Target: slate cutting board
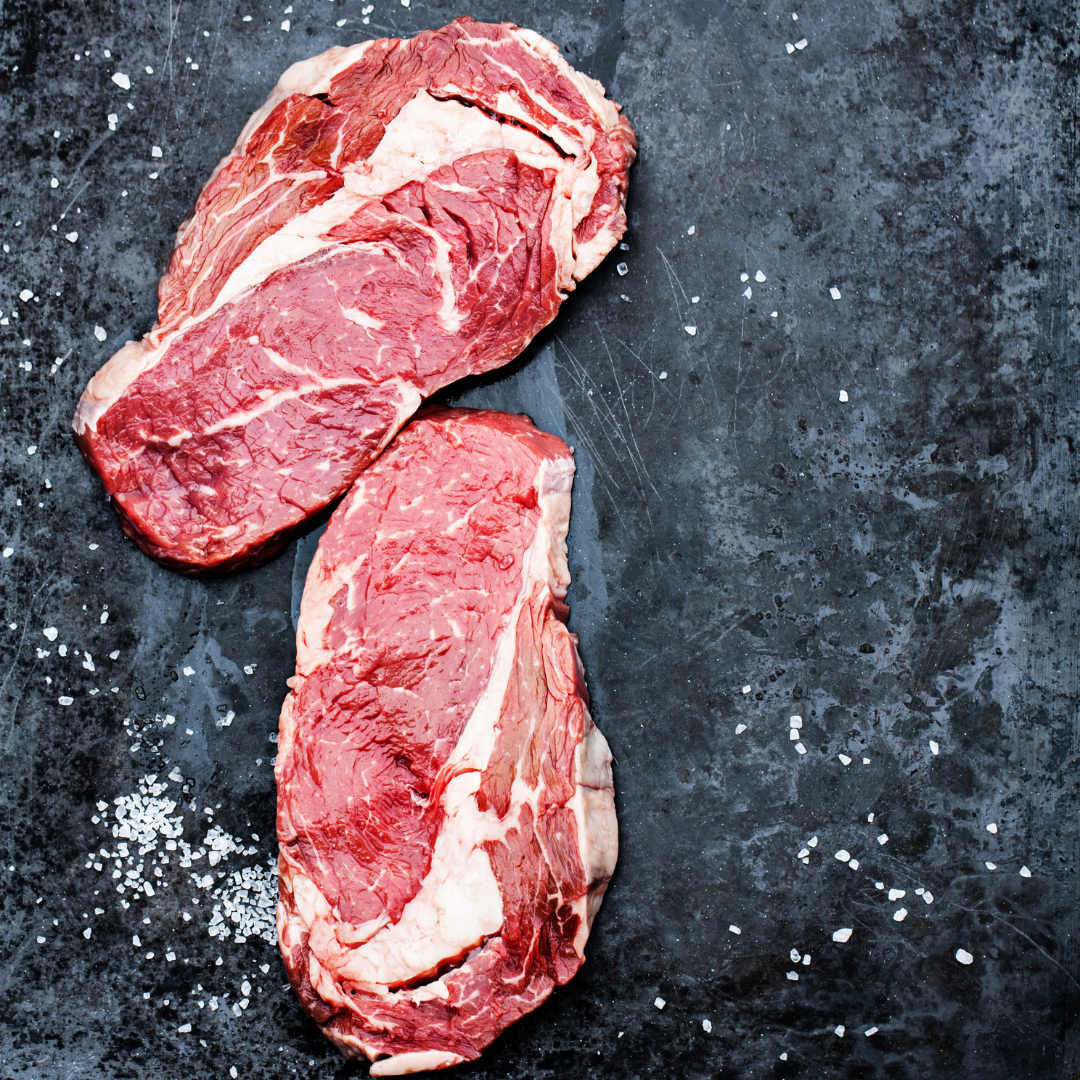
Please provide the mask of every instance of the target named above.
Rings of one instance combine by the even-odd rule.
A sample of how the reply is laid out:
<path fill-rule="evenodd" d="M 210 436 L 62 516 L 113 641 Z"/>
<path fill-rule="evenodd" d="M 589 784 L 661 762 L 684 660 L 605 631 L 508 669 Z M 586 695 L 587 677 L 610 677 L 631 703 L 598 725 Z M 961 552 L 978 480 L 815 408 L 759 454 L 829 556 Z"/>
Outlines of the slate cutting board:
<path fill-rule="evenodd" d="M 1077 22 L 1071 5 L 830 2 L 476 2 L 470 15 L 515 20 L 548 36 L 624 105 L 642 145 L 632 176 L 628 248 L 608 258 L 513 368 L 444 397 L 526 411 L 577 447 L 571 603 L 598 720 L 615 752 L 622 856 L 579 977 L 457 1075 L 494 1078 L 781 1077 L 1041 1078 L 1078 1074 L 1077 840 Z M 85 382 L 121 341 L 151 326 L 156 280 L 197 190 L 286 65 L 336 44 L 441 25 L 465 9 L 437 0 L 106 2 L 0 1 L 2 517 L 0 521 L 0 855 L 0 1077 L 356 1077 L 297 1008 L 271 943 L 209 937 L 214 890 L 249 906 L 222 876 L 200 889 L 176 855 L 138 901 L 114 891 L 112 814 L 148 774 L 168 783 L 183 839 L 197 845 L 212 827 L 241 843 L 212 873 L 264 867 L 273 856 L 272 732 L 293 661 L 292 609 L 311 541 L 257 570 L 210 582 L 189 582 L 152 564 L 126 541 L 69 435 L 70 416 Z"/>

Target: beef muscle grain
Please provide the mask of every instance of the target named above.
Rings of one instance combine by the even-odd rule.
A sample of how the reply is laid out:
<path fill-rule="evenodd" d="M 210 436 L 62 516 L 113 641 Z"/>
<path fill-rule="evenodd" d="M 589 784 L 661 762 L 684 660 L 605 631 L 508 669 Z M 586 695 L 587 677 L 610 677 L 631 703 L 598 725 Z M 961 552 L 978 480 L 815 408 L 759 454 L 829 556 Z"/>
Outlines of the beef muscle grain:
<path fill-rule="evenodd" d="M 589 928 L 615 864 L 617 843 L 609 749 L 587 712 L 587 695 L 564 600 L 569 579 L 565 555 L 573 461 L 563 441 L 535 429 L 527 418 L 489 411 L 427 409 L 404 429 L 335 510 L 308 575 L 297 633 L 297 671 L 281 714 L 277 765 L 280 892 L 278 931 L 285 964 L 302 1004 L 346 1055 L 374 1059 L 373 1076 L 439 1068 L 475 1058 L 504 1028 L 535 1007 L 580 967 Z"/>
<path fill-rule="evenodd" d="M 428 395 L 452 381 L 508 363 L 552 319 L 569 290 L 596 266 L 622 235 L 628 168 L 636 151 L 633 132 L 598 83 L 573 70 L 549 41 L 510 24 L 481 24 L 466 18 L 408 40 L 382 39 L 330 51 L 290 68 L 203 188 L 160 283 L 158 321 L 143 341 L 127 343 L 87 385 L 73 422 L 78 445 L 106 484 L 125 530 L 150 556 L 189 573 L 221 570 L 265 560 L 310 516 L 341 495 Z"/>

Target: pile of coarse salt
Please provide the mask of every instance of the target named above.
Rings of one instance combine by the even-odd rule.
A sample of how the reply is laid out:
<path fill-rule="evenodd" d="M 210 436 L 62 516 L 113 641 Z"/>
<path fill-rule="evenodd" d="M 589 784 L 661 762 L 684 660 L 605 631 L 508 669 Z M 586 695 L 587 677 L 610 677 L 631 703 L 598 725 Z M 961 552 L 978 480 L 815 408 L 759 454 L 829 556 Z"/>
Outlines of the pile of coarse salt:
<path fill-rule="evenodd" d="M 229 923 L 235 924 L 234 942 L 242 943 L 251 937 L 259 937 L 273 945 L 277 944 L 276 913 L 278 894 L 276 865 L 271 862 L 265 867 L 257 865 L 233 872 L 213 894 L 215 901 L 209 931 L 210 936 L 221 939 L 229 937 L 233 930 Z"/>

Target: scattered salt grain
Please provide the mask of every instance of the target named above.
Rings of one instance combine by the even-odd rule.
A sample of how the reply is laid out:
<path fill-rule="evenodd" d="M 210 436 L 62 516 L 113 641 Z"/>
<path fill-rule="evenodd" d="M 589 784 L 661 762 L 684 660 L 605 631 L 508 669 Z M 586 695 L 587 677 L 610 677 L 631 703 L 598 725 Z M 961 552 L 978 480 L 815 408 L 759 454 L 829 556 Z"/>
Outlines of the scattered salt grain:
<path fill-rule="evenodd" d="M 687 228 L 687 235 L 694 235 L 696 231 L 696 226 L 692 225 Z"/>
<path fill-rule="evenodd" d="M 834 286 L 831 286 L 829 292 L 830 290 L 830 295 L 833 300 L 837 301 L 841 299 L 841 293 L 839 289 Z"/>
<path fill-rule="evenodd" d="M 707 1034 L 712 1032 L 713 1025 L 709 1019 L 702 1019 L 702 1028 Z"/>
<path fill-rule="evenodd" d="M 897 922 L 902 922 L 907 916 L 908 912 L 906 908 L 902 907 L 896 911 L 893 916 L 893 920 Z"/>
<path fill-rule="evenodd" d="M 696 336 L 697 330 L 696 326 L 692 325 L 685 325 L 684 328 L 685 332 L 691 336 Z"/>
<path fill-rule="evenodd" d="M 38 944 L 42 944 L 46 943 L 46 938 L 43 936 L 37 936 L 36 940 Z"/>
<path fill-rule="evenodd" d="M 938 756 L 940 749 L 939 745 L 935 740 L 930 740 L 929 745 L 931 752 L 934 756 Z"/>
<path fill-rule="evenodd" d="M 762 270 L 758 270 L 754 276 L 757 282 L 762 283 L 767 280 L 766 276 Z"/>
<path fill-rule="evenodd" d="M 889 841 L 889 837 L 886 833 L 882 833 L 877 837 L 877 841 L 879 845 L 883 846 Z M 868 761 L 864 758 L 864 762 Z"/>
<path fill-rule="evenodd" d="M 798 715 L 792 715 L 789 719 L 789 727 L 792 729 L 801 729 L 803 722 L 802 717 Z"/>
<path fill-rule="evenodd" d="M 838 1037 L 843 1038 L 846 1030 L 844 1025 L 838 1025 L 834 1030 L 834 1032 Z"/>
<path fill-rule="evenodd" d="M 778 311 L 773 310 L 770 314 L 770 318 L 777 318 L 778 316 Z"/>
<path fill-rule="evenodd" d="M 109 617 L 109 613 L 107 611 L 103 611 L 99 618 L 99 622 L 103 625 L 107 623 Z"/>
<path fill-rule="evenodd" d="M 691 299 L 691 303 L 696 304 L 700 302 L 700 296 L 693 296 Z"/>
<path fill-rule="evenodd" d="M 666 380 L 668 377 L 668 373 L 662 370 L 658 377 L 660 381 Z"/>
<path fill-rule="evenodd" d="M 801 955 L 797 949 L 794 948 L 789 951 L 789 956 L 793 963 L 798 963 L 801 958 Z"/>
<path fill-rule="evenodd" d="M 661 1010 L 666 1006 L 666 1002 L 663 998 L 659 996 L 655 998 L 653 1005 L 659 1010 Z"/>
<path fill-rule="evenodd" d="M 786 974 L 786 978 L 790 981 L 798 981 L 799 977 L 798 973 L 794 971 L 788 971 Z"/>
<path fill-rule="evenodd" d="M 849 868 L 853 870 L 858 870 L 859 866 L 859 860 L 852 858 L 848 864 Z"/>
<path fill-rule="evenodd" d="M 72 243 L 76 243 L 79 235 L 77 231 L 73 231 L 65 234 L 65 239 Z"/>
<path fill-rule="evenodd" d="M 808 40 L 804 38 L 799 41 L 795 43 L 795 49 L 800 50 L 804 50 L 808 45 Z"/>
<path fill-rule="evenodd" d="M 58 697 L 58 703 L 62 706 L 69 706 L 73 704 L 74 700 L 72 697 L 66 695 Z"/>
<path fill-rule="evenodd" d="M 992 834 L 996 834 L 998 831 L 998 827 L 996 823 L 992 822 L 986 825 L 986 830 Z"/>
<path fill-rule="evenodd" d="M 958 948 L 955 954 L 955 957 L 958 962 L 964 965 L 970 965 L 973 961 L 974 958 L 972 954 L 963 948 Z"/>
<path fill-rule="evenodd" d="M 92 931 L 90 927 L 84 928 L 83 934 L 84 938 L 89 939 L 92 935 Z"/>
<path fill-rule="evenodd" d="M 628 264 L 624 262 L 617 263 L 616 269 L 620 276 L 625 276 L 628 272 Z"/>
<path fill-rule="evenodd" d="M 740 281 L 744 283 L 749 280 L 749 274 L 745 272 L 740 274 Z"/>
<path fill-rule="evenodd" d="M 235 1066 L 231 1066 L 229 1071 L 230 1077 L 236 1080 L 238 1074 L 237 1070 Z"/>
<path fill-rule="evenodd" d="M 53 177 L 50 181 L 50 187 L 54 189 L 59 186 L 59 182 L 57 178 Z"/>
<path fill-rule="evenodd" d="M 42 630 L 43 634 L 50 642 L 55 641 L 58 635 L 58 630 L 54 627 L 47 627 Z"/>
<path fill-rule="evenodd" d="M 151 157 L 158 159 L 162 158 L 162 149 L 158 146 L 154 145 L 151 149 Z"/>
<path fill-rule="evenodd" d="M 802 859 L 808 857 L 810 853 L 808 848 L 803 847 L 800 851 L 796 857 Z"/>
<path fill-rule="evenodd" d="M 810 848 L 816 848 L 818 842 L 818 838 L 814 835 L 807 843 Z"/>
<path fill-rule="evenodd" d="M 151 75 L 153 74 L 153 69 L 151 66 L 147 65 L 145 69 L 146 74 Z"/>
<path fill-rule="evenodd" d="M 800 755 L 805 755 L 807 752 L 805 745 L 801 742 L 797 742 L 795 748 Z"/>
<path fill-rule="evenodd" d="M 180 1025 L 177 1029 L 179 1033 L 187 1033 L 191 1032 L 192 1028 L 191 1023 L 187 1023 Z"/>
<path fill-rule="evenodd" d="M 926 890 L 922 894 L 923 901 L 928 905 L 933 904 L 934 896 L 930 891 Z"/>
<path fill-rule="evenodd" d="M 838 396 L 840 402 L 845 403 L 849 401 L 849 396 L 846 390 L 841 389 Z"/>
<path fill-rule="evenodd" d="M 863 765 L 868 765 L 871 763 L 870 758 L 866 757 L 863 757 L 862 762 Z"/>
<path fill-rule="evenodd" d="M 798 741 L 800 737 L 799 731 L 795 729 L 791 729 L 789 732 L 789 741 Z"/>
<path fill-rule="evenodd" d="M 863 1034 L 868 1037 L 876 1034 L 879 1030 L 878 1026 L 874 1026 L 867 1029 Z"/>
<path fill-rule="evenodd" d="M 741 935 L 742 931 L 739 927 L 731 923 L 728 928 L 729 932 L 736 935 Z"/>
<path fill-rule="evenodd" d="M 1026 866 L 1022 866 L 1019 872 L 1021 877 L 1028 878 L 1032 876 L 1029 868 L 1025 865 Z"/>
<path fill-rule="evenodd" d="M 14 549 L 9 546 L 4 548 L 2 554 L 4 558 L 8 558 L 14 553 Z"/>
<path fill-rule="evenodd" d="M 132 938 L 132 943 L 134 947 L 139 948 L 141 947 L 141 940 L 138 934 L 134 934 Z"/>
<path fill-rule="evenodd" d="M 786 1051 L 779 1056 L 780 1060 L 785 1061 L 789 1060 L 788 1059 L 788 1055 Z"/>
<path fill-rule="evenodd" d="M 338 20 L 335 25 L 339 28 L 344 26 L 348 19 L 343 18 Z"/>
<path fill-rule="evenodd" d="M 834 854 L 834 858 L 842 862 L 848 862 L 851 857 L 849 852 L 845 849 L 840 849 Z"/>
<path fill-rule="evenodd" d="M 997 869 L 997 865 L 992 862 L 988 861 L 984 863 L 987 869 L 988 870 L 993 871 Z"/>
<path fill-rule="evenodd" d="M 747 725 L 741 723 L 736 726 L 735 733 L 738 735 L 745 731 L 747 729 Z"/>
<path fill-rule="evenodd" d="M 750 684 L 746 684 L 741 688 L 741 692 L 745 695 L 749 694 L 752 690 L 752 686 Z"/>
<path fill-rule="evenodd" d="M 748 286 L 742 295 L 748 299 L 752 299 L 753 294 L 752 287 Z"/>
<path fill-rule="evenodd" d="M 176 954 L 171 951 L 166 954 L 166 958 L 167 962 L 174 962 L 176 958 Z"/>
<path fill-rule="evenodd" d="M 795 46 L 791 43 L 786 43 L 785 46 L 786 52 L 790 55 L 795 52 Z"/>
<path fill-rule="evenodd" d="M 283 31 L 288 32 L 290 29 L 290 20 L 286 19 L 282 21 L 280 28 Z"/>
<path fill-rule="evenodd" d="M 182 670 L 184 675 L 188 677 L 194 676 L 195 670 L 189 666 L 185 666 Z"/>
<path fill-rule="evenodd" d="M 95 326 L 93 330 L 94 337 L 100 342 L 104 342 L 107 337 L 107 332 L 102 326 Z"/>
<path fill-rule="evenodd" d="M 121 72 L 117 72 L 111 76 L 111 80 L 122 89 L 126 90 L 130 89 L 131 83 L 129 77 L 125 74 Z"/>
<path fill-rule="evenodd" d="M 889 901 L 895 901 L 904 898 L 906 895 L 906 890 L 898 889 L 893 888 L 889 890 Z"/>
<path fill-rule="evenodd" d="M 24 302 L 26 302 L 33 298 L 34 294 L 32 289 L 23 289 L 19 294 L 19 299 Z"/>
<path fill-rule="evenodd" d="M 853 932 L 853 928 L 841 928 L 833 932 L 832 936 L 832 940 L 836 942 L 845 943 L 851 938 Z"/>
<path fill-rule="evenodd" d="M 850 765 L 852 763 L 852 759 L 846 755 L 841 753 L 838 756 L 839 759 L 845 767 Z"/>

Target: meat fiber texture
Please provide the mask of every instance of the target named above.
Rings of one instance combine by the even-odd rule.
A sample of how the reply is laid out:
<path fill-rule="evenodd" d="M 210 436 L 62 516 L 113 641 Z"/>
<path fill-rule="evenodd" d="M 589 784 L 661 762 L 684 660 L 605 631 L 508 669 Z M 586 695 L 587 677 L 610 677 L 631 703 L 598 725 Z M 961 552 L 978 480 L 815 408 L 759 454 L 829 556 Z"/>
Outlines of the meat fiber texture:
<path fill-rule="evenodd" d="M 308 575 L 297 632 L 297 671 L 281 713 L 277 763 L 280 893 L 278 933 L 289 977 L 305 1008 L 346 1056 L 373 1059 L 373 1076 L 440 1068 L 475 1058 L 505 1027 L 536 1007 L 583 963 L 586 937 L 617 858 L 617 837 L 609 746 L 591 720 L 575 636 L 568 632 L 566 538 L 574 465 L 566 444 L 520 417 L 498 412 L 427 408 L 407 426 L 334 512 Z"/>
<path fill-rule="evenodd" d="M 627 172 L 637 149 L 634 134 L 600 84 L 572 69 L 549 41 L 526 29 L 463 19 L 408 40 L 380 39 L 328 52 L 290 67 L 202 190 L 159 285 L 158 321 L 145 339 L 127 344 L 89 381 L 73 424 L 79 448 L 104 481 L 126 533 L 149 555 L 182 571 L 198 573 L 265 561 L 309 518 L 342 494 L 429 394 L 461 377 L 494 369 L 514 358 L 553 317 L 570 290 L 599 264 L 625 231 Z"/>

